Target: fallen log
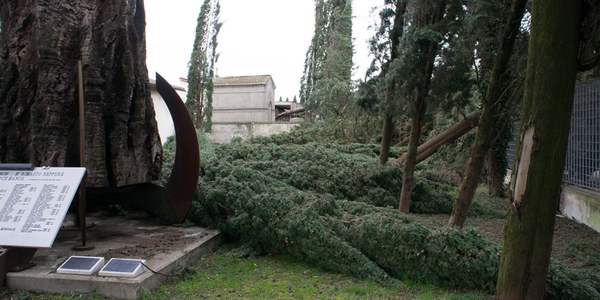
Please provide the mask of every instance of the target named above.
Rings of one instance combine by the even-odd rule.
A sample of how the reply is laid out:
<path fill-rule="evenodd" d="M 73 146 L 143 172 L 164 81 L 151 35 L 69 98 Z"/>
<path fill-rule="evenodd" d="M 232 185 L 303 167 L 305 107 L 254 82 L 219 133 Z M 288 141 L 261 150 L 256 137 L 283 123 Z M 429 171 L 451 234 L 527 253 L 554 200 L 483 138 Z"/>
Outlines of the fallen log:
<path fill-rule="evenodd" d="M 288 116 L 295 114 L 304 113 L 306 109 L 304 108 L 299 108 L 297 109 L 291 110 L 287 110 L 284 112 L 276 116 L 276 120 L 278 120 L 283 117 Z"/>
<path fill-rule="evenodd" d="M 437 152 L 439 148 L 454 141 L 469 132 L 474 128 L 478 126 L 480 116 L 480 112 L 476 112 L 469 115 L 463 120 L 449 128 L 448 129 L 419 146 L 417 152 L 417 163 L 421 162 Z M 392 161 L 392 164 L 396 166 L 400 166 L 405 162 L 407 154 L 405 153 L 400 157 Z"/>

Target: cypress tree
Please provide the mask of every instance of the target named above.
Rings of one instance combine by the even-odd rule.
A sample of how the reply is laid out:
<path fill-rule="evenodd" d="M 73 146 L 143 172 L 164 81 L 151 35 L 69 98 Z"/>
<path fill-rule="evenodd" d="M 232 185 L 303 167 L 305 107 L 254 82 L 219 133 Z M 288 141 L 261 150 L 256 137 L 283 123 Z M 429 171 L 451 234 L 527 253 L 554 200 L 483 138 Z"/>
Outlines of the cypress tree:
<path fill-rule="evenodd" d="M 496 299 L 543 299 L 545 294 L 545 285 L 552 245 L 555 217 L 558 206 L 569 132 L 572 102 L 578 65 L 577 57 L 580 44 L 580 34 L 582 14 L 582 1 L 543 0 L 533 2 L 533 11 L 524 99 L 518 162 L 513 177 L 512 185 L 511 205 L 506 222 L 504 244 L 498 277 Z"/>
<path fill-rule="evenodd" d="M 306 57 L 303 75 L 301 80 L 300 97 L 300 102 L 309 105 L 314 88 L 314 84 L 320 77 L 321 66 L 326 56 L 326 44 L 328 24 L 329 20 L 328 11 L 326 4 L 326 0 L 316 0 L 315 5 L 315 28 L 313 37 L 311 43 L 307 52 Z"/>
<path fill-rule="evenodd" d="M 421 133 L 424 122 L 430 86 L 434 65 L 434 60 L 439 50 L 440 42 L 445 34 L 444 18 L 447 6 L 447 1 L 441 0 L 420 0 L 414 4 L 411 25 L 403 36 L 403 48 L 398 58 L 391 67 L 398 73 L 395 78 L 403 78 L 401 84 L 401 92 L 405 95 L 409 108 L 411 122 L 408 149 L 404 166 L 402 188 L 399 207 L 400 211 L 408 213 L 415 184 L 414 172 L 416 167 L 417 149 L 421 139 Z"/>
<path fill-rule="evenodd" d="M 305 104 L 313 119 L 325 119 L 341 115 L 349 102 L 352 85 L 351 81 L 353 48 L 352 41 L 352 0 L 316 0 L 315 33 L 307 54 L 304 73 L 301 81 L 300 102 Z"/>
<path fill-rule="evenodd" d="M 318 104 L 316 108 L 319 114 L 325 119 L 341 116 L 348 105 L 352 86 L 353 47 L 352 40 L 352 0 L 338 0 L 333 2 L 330 29 L 328 39 L 327 56 L 324 62 L 323 69 L 323 78 L 317 82 L 315 90 L 315 96 Z"/>
<path fill-rule="evenodd" d="M 212 26 L 210 43 L 209 47 L 210 53 L 209 76 L 208 76 L 206 108 L 204 113 L 203 122 L 203 130 L 206 132 L 210 132 L 212 127 L 213 96 L 213 92 L 214 88 L 213 80 L 215 76 L 215 65 L 218 60 L 218 55 L 217 51 L 218 45 L 218 37 L 223 23 L 220 20 L 220 11 L 221 9 L 219 0 L 215 0 L 212 18 L 211 26 Z"/>
<path fill-rule="evenodd" d="M 519 30 L 522 18 L 525 10 L 526 0 L 514 0 L 512 4 L 511 13 L 508 21 L 505 27 L 500 46 L 494 63 L 486 93 L 484 97 L 483 108 L 475 141 L 471 151 L 471 157 L 467 165 L 465 176 L 461 185 L 458 198 L 455 202 L 453 212 L 449 224 L 455 226 L 462 227 L 465 221 L 474 195 L 476 190 L 484 163 L 485 156 L 492 147 L 494 136 L 496 135 L 498 123 L 500 122 L 499 115 L 501 115 L 504 105 L 502 96 L 504 85 L 503 79 L 508 68 L 508 64 L 512 54 L 517 34 Z"/>
<path fill-rule="evenodd" d="M 376 77 L 381 91 L 379 96 L 384 100 L 382 111 L 384 117 L 379 162 L 382 166 L 387 162 L 394 128 L 394 121 L 393 114 L 397 105 L 398 98 L 395 92 L 396 78 L 391 78 L 394 74 L 388 74 L 390 64 L 398 57 L 400 43 L 400 39 L 404 30 L 404 21 L 407 5 L 407 0 L 385 0 L 385 5 L 380 14 L 380 25 L 375 35 L 370 41 L 370 52 L 375 57 L 367 73 L 368 77 L 379 70 L 379 74 Z"/>
<path fill-rule="evenodd" d="M 214 76 L 214 68 L 217 58 L 216 49 L 218 44 L 217 40 L 221 25 L 218 20 L 220 9 L 220 5 L 218 1 L 208 0 L 204 0 L 197 21 L 196 35 L 189 65 L 188 76 L 188 91 L 186 104 L 191 114 L 197 129 L 206 130 L 210 130 L 212 109 L 212 79 Z"/>

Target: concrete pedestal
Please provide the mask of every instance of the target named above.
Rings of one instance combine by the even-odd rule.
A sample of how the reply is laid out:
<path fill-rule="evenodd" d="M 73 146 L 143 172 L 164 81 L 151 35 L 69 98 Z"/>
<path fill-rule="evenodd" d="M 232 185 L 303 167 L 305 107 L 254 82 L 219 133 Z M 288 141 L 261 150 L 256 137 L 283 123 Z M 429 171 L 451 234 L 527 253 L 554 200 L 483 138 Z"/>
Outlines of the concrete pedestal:
<path fill-rule="evenodd" d="M 55 269 L 71 255 L 98 256 L 105 257 L 107 261 L 111 258 L 137 258 L 146 259 L 148 266 L 158 272 L 168 274 L 193 262 L 203 255 L 212 251 L 220 244 L 220 232 L 197 227 L 178 227 L 164 226 L 154 223 L 152 219 L 146 218 L 101 217 L 93 216 L 88 219 L 88 224 L 96 224 L 88 232 L 88 244 L 96 248 L 88 251 L 76 252 L 71 248 L 80 244 L 78 230 L 63 228 L 52 249 L 40 249 L 34 258 L 35 266 L 22 272 L 7 273 L 7 284 L 8 288 L 40 292 L 73 294 L 94 292 L 104 296 L 122 299 L 136 299 L 144 292 L 158 287 L 167 277 L 147 271 L 136 278 L 121 278 L 56 274 Z"/>

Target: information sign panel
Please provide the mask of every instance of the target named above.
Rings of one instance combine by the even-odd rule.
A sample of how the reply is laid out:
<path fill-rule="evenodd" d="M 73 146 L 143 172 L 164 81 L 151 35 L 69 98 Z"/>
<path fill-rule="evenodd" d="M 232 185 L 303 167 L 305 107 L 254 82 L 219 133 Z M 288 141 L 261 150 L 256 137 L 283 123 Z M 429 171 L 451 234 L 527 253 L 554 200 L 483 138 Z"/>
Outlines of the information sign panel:
<path fill-rule="evenodd" d="M 49 168 L 36 168 L 31 171 L 0 171 L 0 246 L 47 248 L 51 247 L 63 222 L 69 207 L 77 191 L 85 172 L 85 168 Z"/>

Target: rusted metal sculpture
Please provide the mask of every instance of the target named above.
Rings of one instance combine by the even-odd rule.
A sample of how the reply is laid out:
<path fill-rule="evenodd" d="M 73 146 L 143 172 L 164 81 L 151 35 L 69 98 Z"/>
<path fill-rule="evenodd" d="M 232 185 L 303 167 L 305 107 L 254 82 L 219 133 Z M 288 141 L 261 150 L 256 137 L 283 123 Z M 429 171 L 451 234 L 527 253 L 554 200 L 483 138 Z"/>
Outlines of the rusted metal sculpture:
<path fill-rule="evenodd" d="M 192 206 L 192 199 L 197 187 L 200 168 L 199 147 L 195 128 L 191 117 L 184 103 L 174 89 L 162 76 L 156 73 L 156 87 L 166 104 L 173 120 L 175 131 L 176 147 L 175 160 L 166 188 L 153 184 L 147 184 L 137 185 L 133 192 L 135 198 L 134 202 L 137 207 L 148 211 L 160 217 L 166 223 L 178 223 L 183 222 Z"/>
<path fill-rule="evenodd" d="M 173 168 L 168 181 L 166 195 L 170 207 L 173 209 L 174 217 L 180 222 L 184 220 L 192 206 L 192 199 L 197 187 L 200 166 L 199 145 L 197 138 L 196 131 L 191 117 L 184 103 L 176 92 L 168 82 L 161 76 L 157 72 L 156 77 L 156 84 L 158 92 L 163 98 L 169 110 L 172 117 L 175 129 L 176 147 L 176 153 Z"/>

